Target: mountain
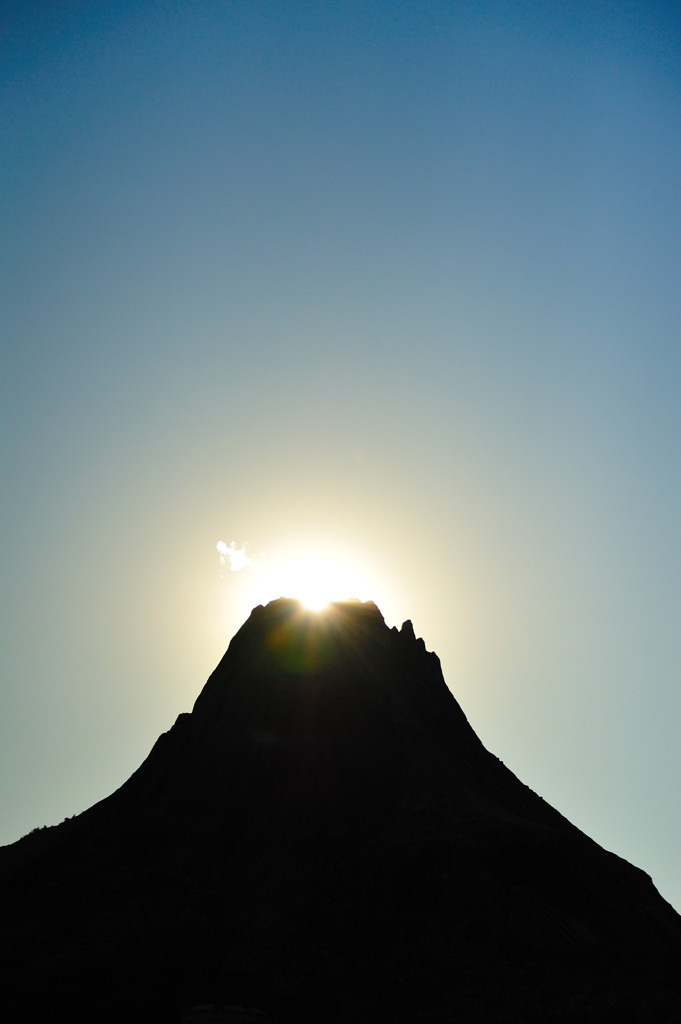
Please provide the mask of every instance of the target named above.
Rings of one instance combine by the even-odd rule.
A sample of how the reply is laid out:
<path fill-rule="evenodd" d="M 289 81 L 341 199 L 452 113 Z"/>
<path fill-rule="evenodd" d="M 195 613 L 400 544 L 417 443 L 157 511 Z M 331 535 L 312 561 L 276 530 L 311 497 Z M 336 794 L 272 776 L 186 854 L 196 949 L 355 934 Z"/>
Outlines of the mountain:
<path fill-rule="evenodd" d="M 253 611 L 201 692 L 190 714 L 182 714 L 124 786 L 82 814 L 0 849 L 0 990 L 6 1019 L 35 1019 L 64 1012 L 71 1021 L 207 1021 L 344 1024 L 403 1022 L 597 1022 L 631 1020 L 670 1024 L 681 1019 L 681 919 L 656 891 L 648 875 L 593 842 L 520 781 L 482 745 L 444 681 L 438 659 L 415 635 L 410 621 L 390 630 L 373 603 L 340 602 L 321 612 L 306 611 L 298 602 L 282 599 Z"/>

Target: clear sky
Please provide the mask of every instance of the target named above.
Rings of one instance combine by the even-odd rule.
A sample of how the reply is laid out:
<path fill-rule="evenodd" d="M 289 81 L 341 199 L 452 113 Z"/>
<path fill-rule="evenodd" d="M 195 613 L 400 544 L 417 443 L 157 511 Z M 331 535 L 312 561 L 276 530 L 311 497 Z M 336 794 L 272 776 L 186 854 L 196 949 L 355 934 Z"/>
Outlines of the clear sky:
<path fill-rule="evenodd" d="M 681 12 L 672 2 L 450 2 L 153 0 L 6 0 L 0 13 L 1 165 L 2 688 L 0 694 L 0 843 L 83 810 L 122 784 L 198 692 L 260 594 L 279 587 L 283 563 L 300 554 L 332 558 L 361 577 L 391 626 L 411 617 L 481 740 L 523 780 L 597 841 L 649 871 L 662 894 L 681 910 L 679 788 L 681 701 L 681 343 Z"/>

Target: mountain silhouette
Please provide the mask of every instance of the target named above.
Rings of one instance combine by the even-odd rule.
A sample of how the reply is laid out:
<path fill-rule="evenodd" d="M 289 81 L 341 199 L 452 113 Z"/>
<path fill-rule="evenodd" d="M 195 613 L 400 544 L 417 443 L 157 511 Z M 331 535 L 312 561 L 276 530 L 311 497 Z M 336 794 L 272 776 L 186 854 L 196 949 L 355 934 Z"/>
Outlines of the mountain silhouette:
<path fill-rule="evenodd" d="M 207 1021 L 344 1024 L 403 1022 L 595 1022 L 635 1020 L 665 1024 L 681 1020 L 681 920 L 642 871 L 597 845 L 521 782 L 481 744 L 444 680 L 438 658 L 415 636 L 411 623 L 390 629 L 373 603 L 336 602 L 320 613 L 305 610 L 296 600 L 280 599 L 253 611 L 204 687 L 190 714 L 182 714 L 124 786 L 82 814 L 0 849 L 0 991 L 7 1020 L 65 1016 L 75 1021 Z"/>

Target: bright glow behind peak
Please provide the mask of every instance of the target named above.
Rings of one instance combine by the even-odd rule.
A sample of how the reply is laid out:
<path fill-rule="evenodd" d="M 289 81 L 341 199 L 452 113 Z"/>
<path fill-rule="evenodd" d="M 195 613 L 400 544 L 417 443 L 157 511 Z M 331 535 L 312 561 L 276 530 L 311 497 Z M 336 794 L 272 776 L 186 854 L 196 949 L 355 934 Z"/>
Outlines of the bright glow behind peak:
<path fill-rule="evenodd" d="M 322 555 L 311 554 L 293 557 L 272 566 L 264 583 L 272 598 L 282 596 L 297 598 L 309 609 L 321 609 L 331 601 L 355 597 L 365 600 L 369 597 L 367 584 L 358 573 L 347 564 Z"/>
<path fill-rule="evenodd" d="M 247 541 L 218 542 L 216 546 L 221 579 L 230 581 L 224 595 L 228 599 L 229 615 L 234 617 L 234 626 L 240 626 L 239 618 L 247 617 L 251 609 L 282 597 L 297 599 L 308 609 L 317 610 L 324 608 L 331 602 L 355 599 L 364 602 L 370 600 L 390 613 L 394 587 L 389 587 L 370 559 L 353 546 L 345 551 L 338 544 L 309 544 L 301 541 L 252 554 Z"/>

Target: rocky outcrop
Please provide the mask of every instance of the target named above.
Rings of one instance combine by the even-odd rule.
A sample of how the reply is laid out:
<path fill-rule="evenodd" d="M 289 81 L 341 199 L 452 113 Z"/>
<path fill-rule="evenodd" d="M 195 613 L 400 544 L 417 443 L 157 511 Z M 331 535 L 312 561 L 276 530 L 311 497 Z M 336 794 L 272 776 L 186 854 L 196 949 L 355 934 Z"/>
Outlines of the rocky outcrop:
<path fill-rule="evenodd" d="M 3 905 L 1 983 L 7 1011 L 18 1013 L 28 1004 L 41 1013 L 68 1009 L 70 1019 L 118 1020 L 132 1012 L 146 1020 L 252 1019 L 283 1022 L 444 1021 L 598 1021 L 626 1019 L 667 1022 L 681 1005 L 678 972 L 681 950 L 681 921 L 643 872 L 602 849 L 523 784 L 481 744 L 444 681 L 438 659 L 415 636 L 411 623 L 389 630 L 375 604 L 346 601 L 312 613 L 293 601 L 280 600 L 254 610 L 187 714 L 157 741 L 147 759 L 119 790 L 83 814 L 0 850 L 0 874 Z"/>

